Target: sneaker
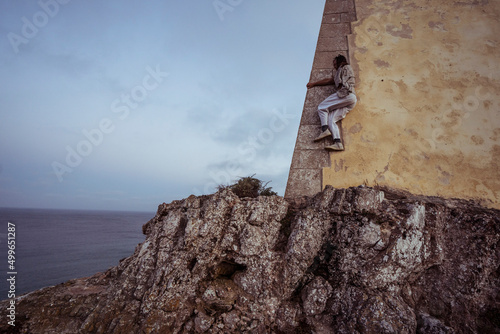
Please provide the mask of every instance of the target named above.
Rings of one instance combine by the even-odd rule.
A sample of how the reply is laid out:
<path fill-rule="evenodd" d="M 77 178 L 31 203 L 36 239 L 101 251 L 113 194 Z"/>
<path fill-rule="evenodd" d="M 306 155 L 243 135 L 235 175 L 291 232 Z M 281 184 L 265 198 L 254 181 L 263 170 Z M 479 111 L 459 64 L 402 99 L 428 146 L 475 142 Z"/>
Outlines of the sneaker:
<path fill-rule="evenodd" d="M 325 147 L 326 150 L 335 151 L 343 151 L 344 149 L 344 147 L 342 143 L 340 142 L 336 142 L 332 145 L 328 146 Z"/>
<path fill-rule="evenodd" d="M 316 142 L 328 137 L 331 136 L 331 133 L 329 129 L 328 129 L 324 131 L 323 131 L 318 137 L 314 139 L 314 142 Z"/>

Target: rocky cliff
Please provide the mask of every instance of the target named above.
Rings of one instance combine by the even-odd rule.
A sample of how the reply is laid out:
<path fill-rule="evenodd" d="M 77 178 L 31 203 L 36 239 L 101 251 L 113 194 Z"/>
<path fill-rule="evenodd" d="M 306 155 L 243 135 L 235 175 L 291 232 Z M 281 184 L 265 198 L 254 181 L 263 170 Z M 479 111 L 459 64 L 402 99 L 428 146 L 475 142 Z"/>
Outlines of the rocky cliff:
<path fill-rule="evenodd" d="M 47 288 L 19 297 L 16 303 L 16 327 L 9 326 L 3 320 L 0 331 L 8 333 L 362 333 L 500 333 L 500 212 L 467 201 L 415 196 L 388 189 L 380 190 L 364 187 L 337 189 L 328 187 L 316 196 L 291 203 L 278 196 L 239 199 L 228 188 L 210 196 L 195 197 L 160 205 L 156 216 L 142 228 L 147 240 L 136 248 L 134 254 L 106 272 Z M 6 319 L 7 300 L 1 303 L 2 319 Z"/>

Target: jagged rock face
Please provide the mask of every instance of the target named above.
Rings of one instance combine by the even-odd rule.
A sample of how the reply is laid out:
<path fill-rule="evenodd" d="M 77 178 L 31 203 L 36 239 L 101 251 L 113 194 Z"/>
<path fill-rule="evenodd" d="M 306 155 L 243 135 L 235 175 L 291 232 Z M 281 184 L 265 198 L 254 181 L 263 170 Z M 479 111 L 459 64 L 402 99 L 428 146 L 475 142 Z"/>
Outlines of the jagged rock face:
<path fill-rule="evenodd" d="M 17 299 L 17 327 L 0 325 L 1 332 L 41 333 L 500 333 L 500 224 L 499 211 L 482 208 L 470 202 L 403 195 L 393 191 L 382 191 L 364 187 L 341 189 L 327 188 L 321 193 L 300 203 L 289 203 L 279 196 L 240 199 L 227 189 L 210 196 L 194 197 L 161 205 L 156 216 L 142 228 L 147 240 L 137 247 L 134 254 L 106 272 L 34 292 Z M 4 300 L 1 305 L 4 319 L 7 304 Z"/>

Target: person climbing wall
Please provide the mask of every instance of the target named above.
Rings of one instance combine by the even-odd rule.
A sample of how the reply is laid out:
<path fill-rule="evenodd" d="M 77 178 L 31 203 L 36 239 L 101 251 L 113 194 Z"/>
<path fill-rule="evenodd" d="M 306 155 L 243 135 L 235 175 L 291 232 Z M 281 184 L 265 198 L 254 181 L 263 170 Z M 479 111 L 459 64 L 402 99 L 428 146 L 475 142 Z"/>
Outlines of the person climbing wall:
<path fill-rule="evenodd" d="M 347 62 L 346 58 L 342 55 L 339 55 L 333 59 L 333 66 L 336 71 L 332 77 L 313 82 L 307 84 L 307 89 L 317 86 L 334 85 L 336 91 L 319 104 L 318 109 L 318 113 L 321 124 L 321 132 L 319 136 L 313 140 L 317 142 L 331 135 L 333 138 L 333 145 L 326 146 L 325 149 L 333 151 L 343 151 L 344 147 L 340 135 L 340 131 L 337 122 L 345 117 L 348 112 L 353 109 L 357 102 L 357 98 L 354 91 L 355 79 L 353 69 Z"/>

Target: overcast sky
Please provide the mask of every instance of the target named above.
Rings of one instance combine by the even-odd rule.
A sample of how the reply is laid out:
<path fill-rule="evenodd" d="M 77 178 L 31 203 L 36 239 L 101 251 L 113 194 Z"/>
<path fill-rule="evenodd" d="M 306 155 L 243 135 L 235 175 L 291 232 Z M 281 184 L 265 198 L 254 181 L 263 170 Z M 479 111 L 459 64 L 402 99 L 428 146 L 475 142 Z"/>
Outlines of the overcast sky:
<path fill-rule="evenodd" d="M 186 0 L 182 1 L 66 0 L 42 0 L 38 1 L 0 1 L 0 207 L 60 208 L 154 211 L 160 203 L 214 192 L 216 185 L 233 182 L 239 177 L 255 174 L 283 196 L 314 54 L 325 0 L 294 1 L 276 0 Z"/>

